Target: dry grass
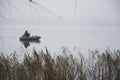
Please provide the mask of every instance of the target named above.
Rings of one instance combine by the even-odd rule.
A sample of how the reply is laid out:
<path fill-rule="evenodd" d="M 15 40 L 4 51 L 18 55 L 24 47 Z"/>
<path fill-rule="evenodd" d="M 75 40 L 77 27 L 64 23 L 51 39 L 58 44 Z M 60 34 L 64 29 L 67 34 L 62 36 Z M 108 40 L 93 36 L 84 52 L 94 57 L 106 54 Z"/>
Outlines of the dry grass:
<path fill-rule="evenodd" d="M 65 51 L 66 49 L 63 50 L 63 54 L 55 57 L 52 57 L 47 49 L 46 50 L 44 53 L 43 51 L 37 52 L 35 49 L 32 56 L 28 55 L 27 53 L 25 54 L 22 62 L 21 63 L 15 53 L 8 57 L 1 54 L 0 57 L 0 80 L 120 80 L 120 52 L 119 50 L 112 52 L 108 49 L 103 53 L 100 53 L 96 50 L 89 53 L 90 54 L 86 60 L 82 55 L 83 54 L 79 54 L 79 58 L 75 58 L 72 54 L 67 54 L 66 52 L 68 51 Z"/>

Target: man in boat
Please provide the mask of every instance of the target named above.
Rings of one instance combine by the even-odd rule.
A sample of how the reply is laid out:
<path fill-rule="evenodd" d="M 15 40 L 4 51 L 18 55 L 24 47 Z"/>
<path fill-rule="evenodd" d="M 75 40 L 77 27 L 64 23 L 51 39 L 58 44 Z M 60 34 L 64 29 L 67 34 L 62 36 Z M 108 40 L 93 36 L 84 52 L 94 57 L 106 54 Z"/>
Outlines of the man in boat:
<path fill-rule="evenodd" d="M 26 30 L 23 36 L 24 37 L 29 37 L 30 36 L 30 32 L 29 34 L 27 30 Z"/>
<path fill-rule="evenodd" d="M 28 0 L 31 2 L 32 2 L 32 0 Z"/>

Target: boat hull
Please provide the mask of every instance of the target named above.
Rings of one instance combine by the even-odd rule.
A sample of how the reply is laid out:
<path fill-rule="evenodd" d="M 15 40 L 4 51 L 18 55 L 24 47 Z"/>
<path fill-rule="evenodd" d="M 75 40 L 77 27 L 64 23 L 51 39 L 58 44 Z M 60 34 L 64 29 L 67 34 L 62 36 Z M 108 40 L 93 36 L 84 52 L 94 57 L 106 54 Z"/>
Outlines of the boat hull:
<path fill-rule="evenodd" d="M 38 40 L 42 37 L 38 36 L 32 36 L 30 37 L 20 37 L 20 41 L 31 41 Z"/>

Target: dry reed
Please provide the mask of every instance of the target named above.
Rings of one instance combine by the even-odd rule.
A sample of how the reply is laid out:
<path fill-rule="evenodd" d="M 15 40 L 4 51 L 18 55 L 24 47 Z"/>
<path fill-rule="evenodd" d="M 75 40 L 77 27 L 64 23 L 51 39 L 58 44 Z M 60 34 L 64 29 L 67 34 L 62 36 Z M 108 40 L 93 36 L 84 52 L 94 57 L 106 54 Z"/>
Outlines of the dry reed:
<path fill-rule="evenodd" d="M 103 53 L 98 53 L 100 52 L 96 50 L 89 53 L 90 54 L 86 60 L 81 53 L 79 57 L 80 58 L 75 58 L 72 54 L 68 54 L 65 52 L 66 48 L 63 50 L 63 54 L 61 55 L 57 55 L 56 57 L 52 57 L 50 54 L 50 53 L 46 47 L 46 51 L 44 52 L 42 51 L 38 52 L 35 50 L 33 51 L 33 55 L 31 56 L 27 54 L 24 54 L 24 57 L 22 62 L 21 63 L 16 55 L 17 54 L 16 52 L 14 53 L 10 56 L 4 56 L 2 53 L 0 56 L 0 80 L 120 80 L 120 51 L 118 50 L 112 52 L 108 49 Z"/>

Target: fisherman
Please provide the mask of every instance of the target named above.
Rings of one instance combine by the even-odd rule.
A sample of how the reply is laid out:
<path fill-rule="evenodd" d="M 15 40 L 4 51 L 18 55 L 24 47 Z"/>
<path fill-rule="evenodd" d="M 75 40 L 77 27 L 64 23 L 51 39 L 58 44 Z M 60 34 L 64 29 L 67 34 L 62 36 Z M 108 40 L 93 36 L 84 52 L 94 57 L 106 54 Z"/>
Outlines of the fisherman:
<path fill-rule="evenodd" d="M 26 30 L 23 36 L 25 37 L 29 37 L 30 36 L 30 32 L 29 34 L 27 30 Z"/>
<path fill-rule="evenodd" d="M 32 0 L 28 0 L 31 2 L 32 2 Z"/>

